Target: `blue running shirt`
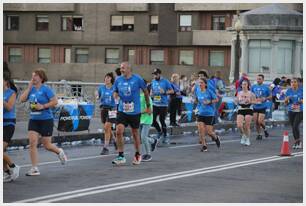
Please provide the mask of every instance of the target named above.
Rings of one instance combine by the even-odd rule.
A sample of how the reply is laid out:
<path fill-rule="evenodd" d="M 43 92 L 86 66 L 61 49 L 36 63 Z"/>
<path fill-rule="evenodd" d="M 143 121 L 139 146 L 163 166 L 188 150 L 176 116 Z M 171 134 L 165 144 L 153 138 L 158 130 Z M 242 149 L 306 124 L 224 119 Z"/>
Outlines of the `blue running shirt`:
<path fill-rule="evenodd" d="M 256 98 L 262 98 L 262 97 L 266 98 L 270 96 L 270 90 L 268 86 L 263 84 L 260 85 L 256 84 L 251 87 L 251 91 L 254 93 Z M 256 109 L 266 109 L 268 105 L 267 100 L 261 103 L 258 103 L 254 104 L 253 108 Z"/>
<path fill-rule="evenodd" d="M 159 80 L 152 80 L 151 87 L 152 94 L 153 100 L 153 105 L 157 106 L 161 106 L 166 107 L 168 106 L 168 100 L 166 92 L 171 89 L 172 89 L 171 84 L 167 79 L 162 78 Z M 161 94 L 160 91 L 160 89 L 163 89 L 165 93 Z"/>

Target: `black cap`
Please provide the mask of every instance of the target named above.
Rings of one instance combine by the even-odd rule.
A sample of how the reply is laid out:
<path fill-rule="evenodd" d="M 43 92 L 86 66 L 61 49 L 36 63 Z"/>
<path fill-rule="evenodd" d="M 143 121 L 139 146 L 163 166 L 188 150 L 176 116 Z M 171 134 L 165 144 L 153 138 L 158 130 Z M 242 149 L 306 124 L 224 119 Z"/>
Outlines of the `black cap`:
<path fill-rule="evenodd" d="M 154 75 L 158 74 L 161 74 L 161 70 L 157 68 L 155 69 L 154 70 L 152 74 L 156 74 Z"/>

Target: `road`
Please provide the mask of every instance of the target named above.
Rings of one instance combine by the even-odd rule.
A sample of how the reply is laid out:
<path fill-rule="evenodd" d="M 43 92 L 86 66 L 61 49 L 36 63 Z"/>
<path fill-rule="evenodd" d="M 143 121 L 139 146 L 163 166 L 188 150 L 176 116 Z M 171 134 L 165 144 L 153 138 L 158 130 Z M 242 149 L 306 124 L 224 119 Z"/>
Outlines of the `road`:
<path fill-rule="evenodd" d="M 40 168 L 41 175 L 34 177 L 26 177 L 25 174 L 30 167 L 28 150 L 18 150 L 9 152 L 16 163 L 22 166 L 20 176 L 16 181 L 3 184 L 3 199 L 4 203 L 13 202 L 39 202 L 104 203 L 175 203 L 179 202 L 188 203 L 277 203 L 301 203 L 303 199 L 303 149 L 292 151 L 295 156 L 287 157 L 279 157 L 283 130 L 288 128 L 272 128 L 270 137 L 261 141 L 251 140 L 252 145 L 248 147 L 240 145 L 238 134 L 229 133 L 222 136 L 220 150 L 213 142 L 209 141 L 208 152 L 200 152 L 197 136 L 186 135 L 173 137 L 171 145 L 157 148 L 157 151 L 152 154 L 153 158 L 152 162 L 145 162 L 136 166 L 132 165 L 132 158 L 134 151 L 131 144 L 125 145 L 127 162 L 125 166 L 112 166 L 111 161 L 115 156 L 112 149 L 112 154 L 105 156 L 99 156 L 100 146 L 74 146 L 64 148 L 69 159 L 68 163 L 63 166 L 59 163 L 57 156 L 40 148 L 39 152 Z M 289 132 L 291 143 L 293 138 Z"/>

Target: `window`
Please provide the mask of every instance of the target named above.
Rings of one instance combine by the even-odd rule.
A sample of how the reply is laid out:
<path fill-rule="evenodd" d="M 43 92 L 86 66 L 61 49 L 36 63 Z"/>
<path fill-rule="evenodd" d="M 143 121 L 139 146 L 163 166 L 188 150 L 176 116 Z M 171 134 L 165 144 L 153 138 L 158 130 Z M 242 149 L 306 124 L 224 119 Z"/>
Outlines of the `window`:
<path fill-rule="evenodd" d="M 158 20 L 159 22 L 158 16 L 150 16 L 150 32 L 157 32 L 158 30 Z"/>
<path fill-rule="evenodd" d="M 150 55 L 150 64 L 164 64 L 164 51 L 162 50 L 151 50 Z"/>
<path fill-rule="evenodd" d="M 291 41 L 280 41 L 278 42 L 277 43 L 278 48 L 277 53 L 277 60 L 278 58 L 277 65 L 277 73 L 285 74 L 289 74 L 292 73 L 292 65 L 293 47 L 293 42 Z"/>
<path fill-rule="evenodd" d="M 89 52 L 88 49 L 84 48 L 78 48 L 80 49 L 76 49 L 76 63 L 88 63 L 88 56 Z"/>
<path fill-rule="evenodd" d="M 7 30 L 11 31 L 15 30 L 19 30 L 19 16 L 15 15 L 7 15 Z"/>
<path fill-rule="evenodd" d="M 224 65 L 224 52 L 222 51 L 210 51 L 209 64 L 212 67 L 223 67 Z"/>
<path fill-rule="evenodd" d="M 71 49 L 69 48 L 65 48 L 64 51 L 64 63 L 71 63 Z"/>
<path fill-rule="evenodd" d="M 131 64 L 135 64 L 135 50 L 133 49 L 129 49 L 128 52 L 128 62 Z"/>
<path fill-rule="evenodd" d="M 81 16 L 62 16 L 62 31 L 82 31 L 84 30 L 83 25 L 83 17 Z"/>
<path fill-rule="evenodd" d="M 39 31 L 48 31 L 48 29 L 49 21 L 48 16 L 44 15 L 44 16 L 42 15 L 40 15 L 36 17 L 36 30 Z"/>
<path fill-rule="evenodd" d="M 119 16 L 115 15 L 117 16 L 111 16 L 111 31 L 134 31 L 134 16 Z"/>
<path fill-rule="evenodd" d="M 119 62 L 119 49 L 106 49 L 106 54 L 105 63 L 108 64 L 118 64 Z"/>
<path fill-rule="evenodd" d="M 22 52 L 21 48 L 9 48 L 9 63 L 21 63 L 22 59 Z"/>
<path fill-rule="evenodd" d="M 186 31 L 191 31 L 192 29 L 192 15 L 180 15 L 180 28 L 179 30 L 183 32 Z"/>
<path fill-rule="evenodd" d="M 249 45 L 249 63 L 248 68 L 249 66 L 249 72 L 252 73 L 264 72 L 268 72 L 271 67 L 271 42 L 268 40 L 250 40 Z"/>
<path fill-rule="evenodd" d="M 193 65 L 194 53 L 193 51 L 189 50 L 181 50 L 179 54 L 179 64 L 182 65 Z"/>
<path fill-rule="evenodd" d="M 51 49 L 47 48 L 39 48 L 38 51 L 38 63 L 47 64 L 51 62 Z"/>
<path fill-rule="evenodd" d="M 219 16 L 216 15 L 212 16 L 212 30 L 225 30 L 225 16 Z"/>

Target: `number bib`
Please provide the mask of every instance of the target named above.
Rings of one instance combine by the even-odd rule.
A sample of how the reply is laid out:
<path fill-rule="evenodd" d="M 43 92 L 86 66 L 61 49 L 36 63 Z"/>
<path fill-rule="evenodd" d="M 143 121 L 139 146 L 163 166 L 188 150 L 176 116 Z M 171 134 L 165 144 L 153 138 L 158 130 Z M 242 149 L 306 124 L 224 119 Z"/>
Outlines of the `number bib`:
<path fill-rule="evenodd" d="M 109 111 L 108 112 L 109 119 L 115 119 L 117 116 L 117 111 L 113 110 L 112 112 L 111 110 Z"/>
<path fill-rule="evenodd" d="M 127 113 L 131 113 L 134 112 L 134 103 L 132 102 L 130 103 L 123 103 L 123 112 Z"/>
<path fill-rule="evenodd" d="M 159 102 L 161 101 L 161 96 L 154 96 L 154 101 Z"/>

